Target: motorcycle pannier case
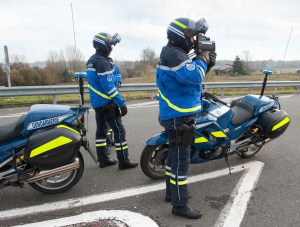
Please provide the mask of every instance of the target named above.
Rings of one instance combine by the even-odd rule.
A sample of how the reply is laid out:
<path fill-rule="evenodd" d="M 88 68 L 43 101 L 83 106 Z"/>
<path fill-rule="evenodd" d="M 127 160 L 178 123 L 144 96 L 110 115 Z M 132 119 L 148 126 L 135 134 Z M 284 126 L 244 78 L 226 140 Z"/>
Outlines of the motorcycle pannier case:
<path fill-rule="evenodd" d="M 257 123 L 257 125 L 261 126 L 263 130 L 263 133 L 266 138 L 275 138 L 283 134 L 288 127 L 290 122 L 290 119 L 285 111 L 277 110 L 273 109 L 262 114 L 259 119 Z"/>
<path fill-rule="evenodd" d="M 59 167 L 70 163 L 74 160 L 77 155 L 80 148 L 82 142 L 82 138 L 79 133 L 73 129 L 63 125 L 60 125 L 54 128 L 37 132 L 30 137 L 26 145 L 24 153 L 24 157 L 27 162 L 37 167 L 42 170 L 47 170 Z"/>

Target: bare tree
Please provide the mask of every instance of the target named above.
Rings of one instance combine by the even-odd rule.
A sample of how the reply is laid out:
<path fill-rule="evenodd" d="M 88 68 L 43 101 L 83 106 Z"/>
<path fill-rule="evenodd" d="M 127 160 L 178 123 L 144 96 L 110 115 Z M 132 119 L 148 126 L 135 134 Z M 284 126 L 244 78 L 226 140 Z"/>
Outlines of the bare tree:
<path fill-rule="evenodd" d="M 12 70 L 16 70 L 26 67 L 30 67 L 28 63 L 27 62 L 26 57 L 23 55 L 12 55 L 10 56 L 11 68 Z"/>
<path fill-rule="evenodd" d="M 157 58 L 155 51 L 149 47 L 147 49 L 143 49 L 141 53 L 141 58 L 142 62 L 147 63 L 145 64 L 149 64 L 153 67 L 157 67 L 156 66 L 158 60 L 158 56 Z"/>
<path fill-rule="evenodd" d="M 80 50 L 78 49 L 75 50 L 75 47 L 70 45 L 68 46 L 66 46 L 66 55 L 69 66 L 69 67 L 71 74 L 77 71 L 84 71 L 85 68 L 84 57 Z"/>
<path fill-rule="evenodd" d="M 248 67 L 249 67 L 249 62 L 252 61 L 252 54 L 251 56 L 250 51 L 246 50 L 245 49 L 242 53 L 241 59 L 242 58 L 245 62 Z"/>
<path fill-rule="evenodd" d="M 48 53 L 46 65 L 46 69 L 50 70 L 50 72 L 56 76 L 56 83 L 59 83 L 60 68 L 59 63 L 59 56 L 56 50 L 50 50 Z"/>

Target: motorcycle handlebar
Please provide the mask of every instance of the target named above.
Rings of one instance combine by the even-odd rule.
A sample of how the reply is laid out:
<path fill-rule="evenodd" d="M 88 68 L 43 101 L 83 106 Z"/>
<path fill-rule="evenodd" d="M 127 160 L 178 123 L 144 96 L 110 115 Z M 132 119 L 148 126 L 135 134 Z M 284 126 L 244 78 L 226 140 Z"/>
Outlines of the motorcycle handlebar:
<path fill-rule="evenodd" d="M 208 92 L 204 92 L 203 95 L 203 97 L 209 101 L 211 100 L 215 102 L 218 102 L 226 106 L 227 106 L 229 105 L 225 102 L 221 100 L 220 100 L 214 95 Z"/>

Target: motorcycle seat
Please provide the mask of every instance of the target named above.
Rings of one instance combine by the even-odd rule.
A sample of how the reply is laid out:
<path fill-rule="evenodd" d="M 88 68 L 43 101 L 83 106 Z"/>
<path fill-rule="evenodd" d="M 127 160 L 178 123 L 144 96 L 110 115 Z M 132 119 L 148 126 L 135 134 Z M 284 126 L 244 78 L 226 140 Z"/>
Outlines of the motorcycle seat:
<path fill-rule="evenodd" d="M 21 136 L 21 133 L 23 129 L 24 120 L 26 115 L 22 115 L 19 120 L 15 122 L 2 126 L 0 126 L 0 143 L 4 143 L 4 142 L 15 139 Z"/>
<path fill-rule="evenodd" d="M 231 109 L 233 112 L 233 116 L 231 120 L 231 124 L 234 125 L 238 125 L 252 118 L 254 110 L 254 106 L 251 105 L 247 103 L 243 102 L 237 102 L 234 107 L 231 108 Z"/>

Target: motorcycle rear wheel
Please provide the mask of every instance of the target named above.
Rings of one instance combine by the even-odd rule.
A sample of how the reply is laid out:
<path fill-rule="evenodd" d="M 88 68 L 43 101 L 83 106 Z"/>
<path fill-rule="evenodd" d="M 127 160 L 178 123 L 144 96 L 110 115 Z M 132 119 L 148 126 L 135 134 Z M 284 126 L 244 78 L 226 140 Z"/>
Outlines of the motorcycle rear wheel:
<path fill-rule="evenodd" d="M 168 153 L 168 147 L 160 146 L 162 145 L 153 146 L 147 145 L 144 149 L 141 156 L 140 162 L 141 168 L 144 174 L 148 177 L 154 179 L 160 179 L 165 178 L 165 170 L 166 160 Z"/>
<path fill-rule="evenodd" d="M 81 178 L 83 174 L 84 170 L 84 161 L 82 156 L 80 152 L 78 152 L 78 154 L 77 158 L 79 158 L 79 168 L 63 173 L 58 174 L 58 175 L 47 178 L 31 183 L 29 183 L 30 186 L 36 190 L 47 194 L 52 194 L 64 192 L 68 190 L 77 184 Z"/>

